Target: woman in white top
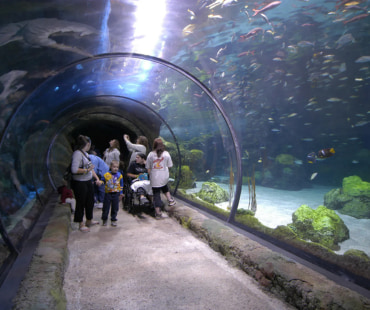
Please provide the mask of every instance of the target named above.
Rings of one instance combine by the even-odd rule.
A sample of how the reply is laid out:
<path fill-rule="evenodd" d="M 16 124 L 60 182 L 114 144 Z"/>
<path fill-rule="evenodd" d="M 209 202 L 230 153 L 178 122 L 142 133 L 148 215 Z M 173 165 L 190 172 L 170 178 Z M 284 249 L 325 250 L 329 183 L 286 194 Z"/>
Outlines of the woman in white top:
<path fill-rule="evenodd" d="M 153 145 L 153 151 L 149 153 L 146 163 L 146 167 L 148 170 L 149 175 L 153 193 L 153 202 L 156 214 L 156 218 L 162 218 L 161 209 L 164 205 L 161 199 L 160 195 L 161 191 L 165 194 L 169 205 L 172 206 L 176 203 L 169 191 L 168 183 L 169 179 L 169 168 L 173 166 L 172 160 L 170 155 L 165 149 L 164 142 L 159 138 L 155 138 Z"/>
<path fill-rule="evenodd" d="M 120 145 L 118 140 L 116 139 L 114 139 L 110 141 L 109 142 L 110 147 L 105 150 L 104 153 L 103 159 L 108 166 L 109 168 L 112 161 L 113 160 L 118 160 L 116 161 L 120 162 Z"/>
<path fill-rule="evenodd" d="M 149 150 L 148 143 L 148 139 L 144 136 L 139 136 L 136 141 L 136 144 L 130 142 L 130 138 L 129 135 L 125 134 L 123 137 L 124 140 L 128 149 L 131 153 L 129 164 L 136 161 L 136 155 L 139 153 L 143 153 L 145 156 L 147 153 L 148 148 Z"/>

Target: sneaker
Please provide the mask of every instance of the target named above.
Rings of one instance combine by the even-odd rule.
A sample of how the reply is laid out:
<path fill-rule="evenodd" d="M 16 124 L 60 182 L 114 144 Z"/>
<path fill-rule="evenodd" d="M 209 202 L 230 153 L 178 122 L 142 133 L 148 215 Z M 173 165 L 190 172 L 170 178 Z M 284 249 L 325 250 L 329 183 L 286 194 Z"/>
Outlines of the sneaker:
<path fill-rule="evenodd" d="M 176 202 L 173 198 L 172 200 L 169 200 L 168 203 L 169 206 L 173 206 L 177 203 Z"/>
<path fill-rule="evenodd" d="M 103 220 L 102 226 L 107 226 L 107 220 Z"/>
<path fill-rule="evenodd" d="M 155 216 L 156 219 L 161 219 L 162 217 L 162 213 L 156 213 Z"/>
<path fill-rule="evenodd" d="M 103 203 L 101 202 L 100 201 L 97 205 L 98 210 L 99 209 L 102 209 L 103 207 Z"/>
<path fill-rule="evenodd" d="M 111 222 L 111 226 L 112 226 L 116 227 L 117 225 L 117 221 L 113 221 Z"/>

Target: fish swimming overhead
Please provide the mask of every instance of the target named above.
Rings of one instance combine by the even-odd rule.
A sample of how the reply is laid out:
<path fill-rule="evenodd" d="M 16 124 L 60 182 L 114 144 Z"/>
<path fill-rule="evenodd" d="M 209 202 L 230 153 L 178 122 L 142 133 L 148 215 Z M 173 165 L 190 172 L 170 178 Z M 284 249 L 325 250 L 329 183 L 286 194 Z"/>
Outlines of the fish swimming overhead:
<path fill-rule="evenodd" d="M 316 161 L 316 157 L 317 159 L 315 152 L 312 152 L 308 154 L 307 157 L 307 162 L 310 163 L 315 163 Z"/>
<path fill-rule="evenodd" d="M 255 16 L 260 13 L 264 12 L 273 8 L 281 4 L 283 2 L 279 1 L 274 1 L 265 6 L 261 9 L 257 10 L 253 9 L 254 13 L 252 16 Z"/>
<path fill-rule="evenodd" d="M 307 156 L 307 162 L 310 163 L 315 163 L 317 159 L 323 159 L 328 158 L 334 155 L 335 153 L 335 152 L 334 148 L 324 148 L 326 149 L 322 149 L 317 152 L 317 156 L 315 152 L 310 152 Z"/>
<path fill-rule="evenodd" d="M 358 58 L 358 60 L 357 58 L 355 62 L 357 63 L 361 63 L 370 62 L 370 56 L 362 56 Z"/>
<path fill-rule="evenodd" d="M 338 45 L 334 48 L 338 49 L 344 46 L 345 45 L 352 43 L 355 43 L 355 40 L 351 33 L 349 33 L 342 35 L 335 43 Z"/>
<path fill-rule="evenodd" d="M 343 24 L 347 24 L 353 22 L 363 19 L 369 16 L 370 14 L 365 13 L 363 14 L 362 14 L 355 16 L 348 20 L 344 21 L 343 20 Z"/>
<path fill-rule="evenodd" d="M 336 153 L 335 152 L 334 148 L 327 148 L 319 150 L 317 155 L 319 159 L 320 158 L 327 158 L 332 156 Z"/>
<path fill-rule="evenodd" d="M 254 28 L 247 33 L 243 35 L 241 35 L 239 41 L 243 41 L 247 39 L 255 36 L 260 32 L 264 33 L 264 29 L 259 27 L 255 28 Z"/>

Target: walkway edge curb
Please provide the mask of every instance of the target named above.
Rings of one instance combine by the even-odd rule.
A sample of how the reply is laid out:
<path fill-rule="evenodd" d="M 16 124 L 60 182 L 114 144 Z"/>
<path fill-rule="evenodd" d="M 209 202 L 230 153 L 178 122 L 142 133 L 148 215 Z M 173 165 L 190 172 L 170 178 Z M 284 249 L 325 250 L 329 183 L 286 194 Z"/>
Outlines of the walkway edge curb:
<path fill-rule="evenodd" d="M 229 227 L 216 220 L 211 219 L 199 212 L 189 207 L 176 206 L 168 209 L 169 214 L 187 228 L 191 230 L 201 239 L 208 243 L 211 248 L 220 253 L 233 265 L 239 268 L 258 281 L 262 288 L 266 289 L 286 302 L 300 309 L 370 309 L 370 300 L 358 293 L 335 283 L 323 275 L 281 254 L 277 253 L 238 233 Z"/>
<path fill-rule="evenodd" d="M 32 260 L 27 273 L 21 284 L 13 303 L 13 310 L 34 309 L 52 309 L 61 310 L 66 309 L 66 297 L 63 288 L 64 277 L 65 271 L 68 265 L 68 239 L 71 226 L 71 215 L 69 205 L 65 205 L 57 204 L 55 207 L 36 250 L 33 255 Z"/>

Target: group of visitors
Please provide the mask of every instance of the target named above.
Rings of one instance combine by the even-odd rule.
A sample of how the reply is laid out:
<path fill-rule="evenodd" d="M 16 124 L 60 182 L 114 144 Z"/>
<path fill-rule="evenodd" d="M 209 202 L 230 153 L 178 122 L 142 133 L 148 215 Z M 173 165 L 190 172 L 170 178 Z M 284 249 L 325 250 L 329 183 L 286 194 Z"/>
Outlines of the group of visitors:
<path fill-rule="evenodd" d="M 102 158 L 90 151 L 91 141 L 89 137 L 82 135 L 78 135 L 76 142 L 75 150 L 72 155 L 71 171 L 72 175 L 71 187 L 74 194 L 64 185 L 58 189 L 62 202 L 69 202 L 68 199 L 75 199 L 75 206 L 71 207 L 74 217 L 73 221 L 79 224 L 79 231 L 88 232 L 91 226 L 101 223 L 93 220 L 93 213 L 94 205 L 102 211 L 102 225 L 106 226 L 110 212 L 111 226 L 117 226 L 117 216 L 120 202 L 124 195 L 123 190 L 124 174 L 121 168 L 119 141 L 115 139 L 109 141 L 109 147 L 105 150 Z M 163 191 L 171 207 L 176 203 L 170 193 L 168 185 L 169 177 L 169 168 L 173 166 L 170 154 L 166 151 L 162 139 L 158 138 L 153 141 L 153 150 L 146 156 L 149 147 L 147 137 L 139 136 L 135 144 L 131 142 L 129 136 L 125 134 L 123 138 L 131 154 L 127 171 L 127 179 L 132 190 L 140 195 L 140 204 L 147 205 L 153 204 L 156 218 L 161 218 L 164 204 L 160 195 Z M 86 221 L 82 221 L 85 215 Z"/>

